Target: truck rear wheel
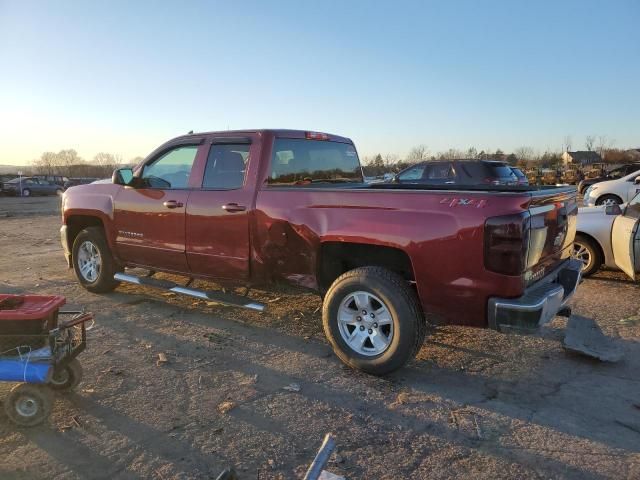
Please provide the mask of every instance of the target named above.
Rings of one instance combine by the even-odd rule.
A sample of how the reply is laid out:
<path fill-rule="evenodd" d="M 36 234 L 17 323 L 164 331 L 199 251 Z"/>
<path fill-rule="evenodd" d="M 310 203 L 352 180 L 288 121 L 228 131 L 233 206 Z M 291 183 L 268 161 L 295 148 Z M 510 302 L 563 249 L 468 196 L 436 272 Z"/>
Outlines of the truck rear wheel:
<path fill-rule="evenodd" d="M 80 232 L 76 237 L 73 244 L 72 254 L 72 258 L 74 270 L 79 282 L 84 288 L 93 293 L 104 293 L 112 291 L 119 283 L 113 279 L 114 275 L 118 270 L 108 245 L 101 228 L 97 227 L 88 227 Z"/>
<path fill-rule="evenodd" d="M 323 324 L 325 333 L 337 356 L 346 364 L 352 367 L 374 375 L 384 375 L 400 368 L 415 356 L 423 344 L 426 334 L 426 324 L 415 293 L 404 279 L 395 273 L 380 267 L 361 267 L 345 273 L 335 280 L 326 295 L 323 304 Z"/>

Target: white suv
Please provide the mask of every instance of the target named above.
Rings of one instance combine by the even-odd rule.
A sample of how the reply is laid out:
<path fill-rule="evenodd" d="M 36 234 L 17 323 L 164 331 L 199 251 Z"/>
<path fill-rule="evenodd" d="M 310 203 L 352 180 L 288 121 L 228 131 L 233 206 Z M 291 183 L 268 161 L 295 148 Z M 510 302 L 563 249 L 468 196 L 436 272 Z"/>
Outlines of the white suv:
<path fill-rule="evenodd" d="M 631 200 L 636 194 L 640 192 L 640 169 L 630 174 L 619 179 L 601 182 L 594 184 L 587 189 L 584 196 L 584 206 L 612 205 L 625 203 Z"/>

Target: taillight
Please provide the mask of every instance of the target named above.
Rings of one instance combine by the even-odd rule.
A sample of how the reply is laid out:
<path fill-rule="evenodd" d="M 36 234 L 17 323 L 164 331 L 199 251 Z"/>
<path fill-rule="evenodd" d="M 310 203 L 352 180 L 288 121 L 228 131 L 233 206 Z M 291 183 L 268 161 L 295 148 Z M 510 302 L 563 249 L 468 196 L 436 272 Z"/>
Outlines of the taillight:
<path fill-rule="evenodd" d="M 328 134 L 319 132 L 306 132 L 306 139 L 317 140 L 329 140 L 329 138 Z"/>
<path fill-rule="evenodd" d="M 491 271 L 507 275 L 522 275 L 526 268 L 529 241 L 530 221 L 530 216 L 527 211 L 519 214 L 487 218 L 485 223 L 484 234 L 484 262 L 485 268 Z"/>

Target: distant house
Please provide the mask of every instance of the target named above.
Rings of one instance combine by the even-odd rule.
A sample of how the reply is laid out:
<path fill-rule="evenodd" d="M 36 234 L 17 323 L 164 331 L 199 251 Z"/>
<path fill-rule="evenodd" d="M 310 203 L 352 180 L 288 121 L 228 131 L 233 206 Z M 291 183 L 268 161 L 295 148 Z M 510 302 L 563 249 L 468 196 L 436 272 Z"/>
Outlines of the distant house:
<path fill-rule="evenodd" d="M 640 148 L 634 148 L 632 149 L 626 150 L 627 155 L 633 160 L 631 161 L 640 161 Z"/>
<path fill-rule="evenodd" d="M 582 166 L 590 165 L 594 163 L 601 163 L 602 159 L 598 153 L 594 151 L 575 151 L 573 152 L 564 152 L 562 155 L 563 164 L 566 166 L 570 164 Z"/>

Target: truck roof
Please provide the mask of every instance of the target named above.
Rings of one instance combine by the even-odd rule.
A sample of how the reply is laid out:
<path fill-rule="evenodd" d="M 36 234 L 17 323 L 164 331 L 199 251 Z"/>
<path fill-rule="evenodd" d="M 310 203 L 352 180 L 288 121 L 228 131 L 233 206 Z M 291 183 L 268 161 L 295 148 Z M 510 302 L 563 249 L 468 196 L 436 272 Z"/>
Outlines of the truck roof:
<path fill-rule="evenodd" d="M 345 143 L 353 143 L 350 138 L 324 132 L 320 132 L 312 130 L 277 129 L 245 129 L 241 130 L 208 131 L 204 132 L 196 132 L 176 137 L 173 140 L 180 138 L 188 138 L 194 136 L 198 137 L 199 136 L 216 134 L 227 135 L 258 134 L 267 134 L 279 138 L 298 138 L 303 139 L 307 138 L 307 133 L 321 133 L 327 136 L 327 140 Z"/>

